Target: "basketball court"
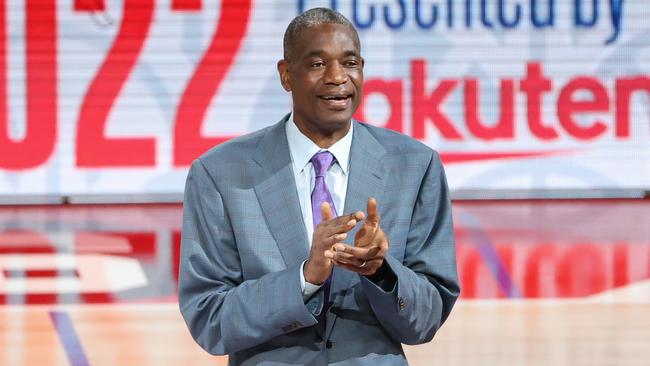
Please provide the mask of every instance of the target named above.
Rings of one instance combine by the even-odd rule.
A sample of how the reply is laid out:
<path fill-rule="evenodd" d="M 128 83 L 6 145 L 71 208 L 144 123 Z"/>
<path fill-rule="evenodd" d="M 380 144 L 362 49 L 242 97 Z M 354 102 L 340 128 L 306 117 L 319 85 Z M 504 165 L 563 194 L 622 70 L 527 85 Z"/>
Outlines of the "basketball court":
<path fill-rule="evenodd" d="M 406 347 L 411 365 L 648 365 L 650 353 L 650 203 L 646 200 L 549 200 L 545 201 L 454 201 L 459 276 L 463 294 L 448 320 L 430 344 Z M 176 294 L 182 208 L 179 204 L 149 205 L 0 206 L 0 365 L 226 365 L 227 358 L 208 355 L 192 340 L 179 313 Z"/>

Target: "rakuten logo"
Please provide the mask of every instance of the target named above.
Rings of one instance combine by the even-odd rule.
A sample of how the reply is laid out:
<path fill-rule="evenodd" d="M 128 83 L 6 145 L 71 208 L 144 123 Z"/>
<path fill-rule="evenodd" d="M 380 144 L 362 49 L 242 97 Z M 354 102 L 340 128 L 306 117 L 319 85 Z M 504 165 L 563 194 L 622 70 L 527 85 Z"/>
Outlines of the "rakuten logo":
<path fill-rule="evenodd" d="M 423 59 L 413 59 L 410 66 L 409 99 L 404 92 L 405 80 L 369 79 L 364 85 L 364 97 L 355 118 L 366 121 L 366 106 L 368 97 L 376 93 L 386 96 L 390 112 L 384 126 L 403 133 L 410 130 L 412 137 L 423 140 L 427 138 L 426 126 L 430 125 L 446 140 L 459 142 L 472 140 L 489 141 L 502 141 L 515 140 L 523 128 L 527 128 L 533 138 L 542 141 L 552 141 L 564 136 L 580 141 L 592 141 L 605 136 L 612 136 L 619 140 L 629 139 L 631 134 L 631 113 L 634 101 L 648 102 L 646 98 L 632 98 L 639 92 L 645 92 L 645 96 L 650 96 L 650 78 L 645 74 L 616 78 L 609 90 L 604 82 L 593 76 L 575 76 L 561 85 L 545 75 L 541 62 L 528 62 L 524 76 L 520 79 L 504 78 L 500 79 L 499 102 L 499 121 L 483 121 L 480 110 L 481 90 L 479 80 L 473 77 L 440 79 L 432 89 L 427 87 L 427 64 Z M 462 90 L 462 106 L 465 122 L 453 121 L 445 110 L 445 103 L 450 95 L 458 89 Z M 411 115 L 408 122 L 410 128 L 405 125 L 403 109 L 406 99 L 410 102 Z M 553 107 L 556 118 L 545 120 L 542 111 L 543 107 Z M 525 108 L 526 121 L 516 122 L 517 108 Z M 608 113 L 614 115 L 610 122 L 597 117 Z M 516 104 L 518 92 L 525 99 L 525 103 Z M 549 103 L 552 91 L 558 91 L 554 103 Z M 460 123 L 464 123 L 466 128 L 460 129 Z"/>

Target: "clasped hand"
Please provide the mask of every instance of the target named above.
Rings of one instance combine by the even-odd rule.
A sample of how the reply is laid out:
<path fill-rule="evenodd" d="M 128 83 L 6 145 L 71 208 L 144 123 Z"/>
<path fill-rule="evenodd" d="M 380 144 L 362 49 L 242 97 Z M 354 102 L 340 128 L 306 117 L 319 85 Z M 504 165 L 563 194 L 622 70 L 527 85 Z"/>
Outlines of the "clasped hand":
<path fill-rule="evenodd" d="M 388 248 L 388 240 L 380 225 L 380 218 L 376 199 L 370 198 L 367 204 L 367 216 L 361 211 L 356 212 L 334 218 L 331 208 L 328 203 L 322 203 L 321 210 L 323 220 L 314 230 L 310 255 L 304 267 L 305 280 L 314 284 L 321 284 L 328 278 L 334 265 L 366 276 L 373 275 L 383 264 Z M 343 243 L 349 233 L 358 223 L 363 221 L 363 225 L 355 235 L 354 246 Z"/>

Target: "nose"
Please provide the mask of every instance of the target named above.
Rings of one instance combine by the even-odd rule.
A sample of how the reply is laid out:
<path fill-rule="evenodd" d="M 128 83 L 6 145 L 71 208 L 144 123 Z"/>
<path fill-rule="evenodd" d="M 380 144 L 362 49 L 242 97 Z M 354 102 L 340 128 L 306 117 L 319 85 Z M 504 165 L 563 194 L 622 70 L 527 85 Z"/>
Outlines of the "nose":
<path fill-rule="evenodd" d="M 348 75 L 345 69 L 341 64 L 337 62 L 333 62 L 328 65 L 325 71 L 324 80 L 325 83 L 328 84 L 340 85 L 346 83 L 348 80 Z"/>

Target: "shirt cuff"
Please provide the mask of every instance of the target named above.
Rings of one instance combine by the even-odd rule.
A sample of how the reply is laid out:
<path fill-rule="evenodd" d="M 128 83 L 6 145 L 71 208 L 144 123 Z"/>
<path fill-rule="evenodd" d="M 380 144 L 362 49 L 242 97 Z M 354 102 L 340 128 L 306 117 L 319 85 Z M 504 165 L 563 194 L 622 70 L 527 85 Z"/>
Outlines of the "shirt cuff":
<path fill-rule="evenodd" d="M 300 270 L 300 280 L 302 293 L 303 301 L 307 301 L 311 296 L 319 290 L 322 285 L 317 285 L 307 282 L 304 277 L 304 266 L 306 262 L 305 260 L 301 265 Z"/>

